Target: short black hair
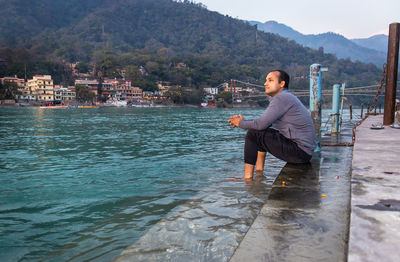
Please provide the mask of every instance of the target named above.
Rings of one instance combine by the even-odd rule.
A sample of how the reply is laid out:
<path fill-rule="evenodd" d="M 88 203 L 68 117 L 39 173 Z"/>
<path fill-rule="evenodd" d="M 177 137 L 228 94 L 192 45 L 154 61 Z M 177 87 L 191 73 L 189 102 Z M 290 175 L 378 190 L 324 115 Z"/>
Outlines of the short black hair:
<path fill-rule="evenodd" d="M 285 81 L 284 89 L 285 88 L 289 88 L 290 77 L 289 77 L 288 73 L 285 72 L 285 71 L 278 69 L 277 70 L 273 70 L 270 72 L 279 72 L 279 83 L 283 81 Z"/>

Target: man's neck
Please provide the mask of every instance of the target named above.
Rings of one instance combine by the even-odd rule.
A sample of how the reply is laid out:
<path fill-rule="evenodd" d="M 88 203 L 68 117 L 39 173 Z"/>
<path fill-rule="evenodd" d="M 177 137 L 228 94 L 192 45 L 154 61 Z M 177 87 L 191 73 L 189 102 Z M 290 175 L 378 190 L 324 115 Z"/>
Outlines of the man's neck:
<path fill-rule="evenodd" d="M 284 87 L 282 88 L 277 92 L 274 94 L 269 95 L 272 97 L 273 97 L 280 93 L 282 91 L 286 89 Z"/>

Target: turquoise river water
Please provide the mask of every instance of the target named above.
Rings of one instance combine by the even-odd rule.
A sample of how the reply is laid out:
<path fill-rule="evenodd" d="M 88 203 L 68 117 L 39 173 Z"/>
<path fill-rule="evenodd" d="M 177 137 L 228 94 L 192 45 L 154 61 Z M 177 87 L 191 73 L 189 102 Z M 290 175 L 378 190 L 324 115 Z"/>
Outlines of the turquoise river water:
<path fill-rule="evenodd" d="M 254 193 L 254 188 L 268 186 L 268 179 L 254 186 L 228 181 L 228 177 L 241 177 L 243 171 L 242 154 L 245 131 L 231 128 L 227 122 L 230 115 L 239 113 L 239 110 L 183 108 L 139 108 L 50 109 L 28 108 L 0 108 L 0 261 L 109 261 L 116 257 L 128 246 L 136 242 L 164 218 L 168 218 L 173 211 L 191 201 L 200 202 L 200 207 L 221 208 L 236 203 L 238 198 L 247 199 L 246 210 L 241 206 L 226 208 L 221 216 L 235 217 L 243 222 L 232 223 L 232 234 L 227 234 L 227 238 L 234 237 L 232 248 L 247 229 L 262 203 L 266 190 L 258 189 L 260 193 Z M 249 118 L 261 113 L 263 109 L 242 109 L 242 113 Z M 276 160 L 270 164 L 272 174 L 277 174 L 283 163 Z M 225 228 L 229 223 L 222 222 L 220 226 Z M 220 259 L 219 254 L 209 254 L 213 257 Z M 229 257 L 229 250 L 221 256 Z M 223 196 L 219 195 L 221 190 L 225 192 Z M 201 241 L 195 237 L 191 241 Z M 217 199 L 208 199 L 214 195 Z"/>
<path fill-rule="evenodd" d="M 227 261 L 235 250 L 263 204 L 274 180 L 285 163 L 274 158 L 267 158 L 265 179 L 251 183 L 229 181 L 230 177 L 241 177 L 243 173 L 243 147 L 245 131 L 231 128 L 227 121 L 230 115 L 241 113 L 247 118 L 256 118 L 264 109 L 141 108 L 46 109 L 34 108 L 0 108 L 0 261 L 103 261 L 118 260 L 121 253 L 128 248 L 135 253 L 135 261 L 161 260 L 178 261 Z"/>

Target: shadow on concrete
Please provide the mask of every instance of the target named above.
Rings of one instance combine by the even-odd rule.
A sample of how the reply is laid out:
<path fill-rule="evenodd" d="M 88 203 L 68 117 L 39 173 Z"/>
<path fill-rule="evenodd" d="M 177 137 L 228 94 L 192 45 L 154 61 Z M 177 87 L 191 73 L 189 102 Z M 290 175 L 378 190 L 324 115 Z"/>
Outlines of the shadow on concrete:
<path fill-rule="evenodd" d="M 320 158 L 316 156 L 311 163 L 305 164 L 286 164 L 282 169 L 280 173 L 277 177 L 272 186 L 272 189 L 268 198 L 269 201 L 272 206 L 278 206 L 281 208 L 313 208 L 319 206 L 320 202 L 319 169 L 320 170 L 319 166 Z"/>

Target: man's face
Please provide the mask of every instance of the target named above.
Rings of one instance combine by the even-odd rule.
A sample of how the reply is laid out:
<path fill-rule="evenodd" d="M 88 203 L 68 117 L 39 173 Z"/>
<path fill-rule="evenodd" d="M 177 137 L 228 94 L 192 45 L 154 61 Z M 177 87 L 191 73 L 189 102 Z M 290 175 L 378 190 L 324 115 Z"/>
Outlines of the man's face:
<path fill-rule="evenodd" d="M 281 81 L 281 83 L 279 83 L 279 72 L 271 72 L 267 75 L 265 85 L 264 83 L 265 89 L 265 93 L 273 97 L 283 89 L 284 89 L 285 81 Z"/>

